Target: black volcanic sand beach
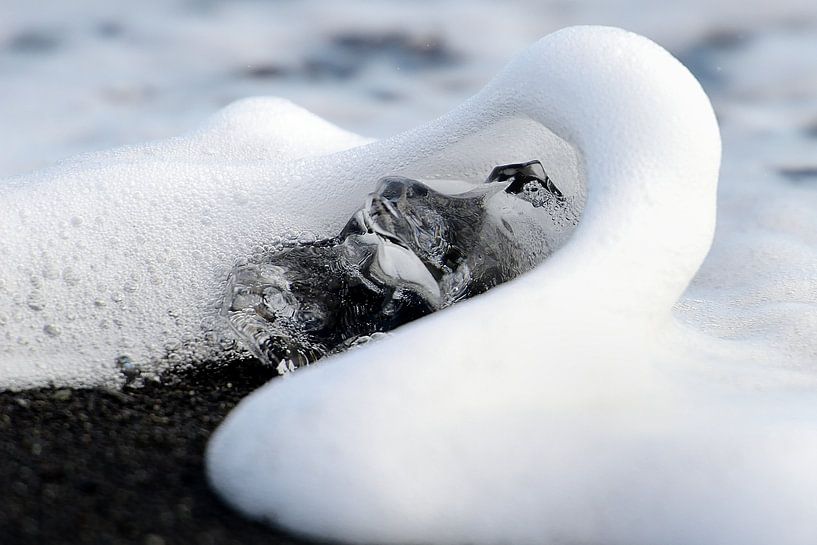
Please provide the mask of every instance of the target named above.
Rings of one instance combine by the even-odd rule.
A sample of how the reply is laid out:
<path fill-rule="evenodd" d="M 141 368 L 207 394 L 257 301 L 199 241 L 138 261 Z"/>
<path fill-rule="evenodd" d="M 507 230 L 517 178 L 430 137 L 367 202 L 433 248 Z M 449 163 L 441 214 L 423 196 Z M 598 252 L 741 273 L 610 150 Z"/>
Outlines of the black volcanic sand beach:
<path fill-rule="evenodd" d="M 271 378 L 273 371 L 256 361 L 241 361 L 226 365 L 204 368 L 166 377 L 161 383 L 149 383 L 141 388 L 126 388 L 121 391 L 53 389 L 41 389 L 18 392 L 0 392 L 0 544 L 5 545 L 32 544 L 77 544 L 208 545 L 292 543 L 296 540 L 264 525 L 246 520 L 224 505 L 207 485 L 202 458 L 209 435 L 242 398 Z"/>

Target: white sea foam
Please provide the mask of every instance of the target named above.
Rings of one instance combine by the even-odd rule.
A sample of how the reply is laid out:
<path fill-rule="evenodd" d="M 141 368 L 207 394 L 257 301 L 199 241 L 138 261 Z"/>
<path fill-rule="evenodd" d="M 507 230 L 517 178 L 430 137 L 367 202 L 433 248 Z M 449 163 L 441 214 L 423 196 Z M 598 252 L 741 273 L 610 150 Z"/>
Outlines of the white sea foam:
<path fill-rule="evenodd" d="M 315 537 L 357 542 L 469 543 L 810 544 L 817 540 L 817 473 L 812 466 L 817 452 L 813 319 L 813 253 L 799 239 L 780 246 L 775 230 L 805 241 L 814 236 L 807 211 L 794 198 L 815 199 L 809 191 L 794 187 L 768 199 L 761 186 L 724 191 L 724 208 L 734 215 L 720 225 L 713 255 L 684 297 L 680 297 L 702 262 L 713 236 L 720 143 L 710 104 L 692 76 L 674 59 L 646 39 L 610 28 L 580 27 L 552 34 L 521 55 L 479 95 L 448 116 L 405 136 L 401 145 L 445 141 L 463 166 L 479 154 L 481 139 L 466 136 L 519 117 L 543 124 L 576 147 L 582 158 L 589 199 L 580 225 L 567 245 L 534 271 L 484 295 L 401 328 L 390 337 L 263 387 L 240 404 L 214 436 L 207 451 L 210 480 L 228 501 L 248 515 Z M 754 234 L 740 228 L 743 210 L 765 216 Z"/>
<path fill-rule="evenodd" d="M 344 212 L 331 213 L 313 204 L 335 199 L 340 210 L 358 205 L 354 198 L 337 194 L 326 164 L 326 176 L 303 177 L 291 166 L 299 161 L 309 165 L 309 158 L 365 143 L 364 139 L 341 130 L 283 99 L 250 99 L 231 105 L 191 135 L 162 142 L 81 157 L 58 168 L 0 183 L 0 384 L 0 388 L 23 388 L 51 383 L 65 385 L 116 385 L 124 379 L 119 367 L 126 359 L 149 375 L 167 364 L 222 356 L 228 349 L 215 321 L 225 277 L 234 261 L 276 237 L 308 235 L 339 223 Z"/>
<path fill-rule="evenodd" d="M 529 120 L 473 118 L 465 106 L 458 127 L 413 132 L 366 145 L 368 140 L 339 129 L 282 99 L 251 99 L 234 104 L 190 136 L 81 157 L 41 173 L 9 179 L 0 185 L 0 252 L 5 258 L 0 271 L 0 369 L 0 388 L 22 388 L 51 383 L 76 386 L 120 383 L 125 379 L 119 368 L 127 360 L 149 377 L 167 365 L 229 356 L 231 336 L 225 337 L 217 319 L 226 278 L 233 264 L 281 238 L 322 238 L 336 234 L 384 174 L 403 174 L 419 178 L 461 179 L 481 182 L 494 165 L 538 157 L 567 192 L 576 191 L 578 161 L 570 147 L 540 125 Z"/>

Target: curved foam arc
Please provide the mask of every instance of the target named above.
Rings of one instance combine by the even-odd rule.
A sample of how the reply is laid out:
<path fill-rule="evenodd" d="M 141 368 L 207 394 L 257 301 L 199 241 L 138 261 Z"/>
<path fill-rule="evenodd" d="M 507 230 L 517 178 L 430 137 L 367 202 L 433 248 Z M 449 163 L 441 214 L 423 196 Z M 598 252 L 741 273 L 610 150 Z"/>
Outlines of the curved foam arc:
<path fill-rule="evenodd" d="M 484 90 L 446 118 L 393 140 L 385 161 L 398 163 L 400 150 L 423 142 L 460 141 L 506 119 L 533 119 L 576 147 L 583 158 L 588 194 L 582 222 L 565 246 L 535 270 L 484 295 L 400 328 L 386 341 L 371 344 L 265 386 L 244 400 L 212 437 L 207 456 L 209 480 L 225 499 L 244 513 L 306 535 L 354 542 L 493 543 L 809 543 L 815 540 L 817 474 L 807 469 L 817 450 L 812 399 L 802 395 L 785 404 L 776 393 L 741 388 L 729 367 L 718 368 L 725 377 L 715 381 L 699 362 L 685 370 L 684 354 L 703 356 L 671 322 L 671 308 L 703 260 L 713 236 L 720 139 L 710 103 L 692 75 L 663 49 L 642 37 L 612 28 L 577 27 L 550 34 L 521 55 Z"/>

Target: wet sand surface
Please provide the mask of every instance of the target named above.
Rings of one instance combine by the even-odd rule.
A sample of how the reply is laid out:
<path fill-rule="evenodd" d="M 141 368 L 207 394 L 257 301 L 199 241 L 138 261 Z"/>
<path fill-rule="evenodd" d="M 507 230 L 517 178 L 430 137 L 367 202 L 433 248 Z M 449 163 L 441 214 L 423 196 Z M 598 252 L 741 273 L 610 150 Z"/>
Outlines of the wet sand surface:
<path fill-rule="evenodd" d="M 294 543 L 292 539 L 265 525 L 246 520 L 224 505 L 208 487 L 202 462 L 208 436 L 243 397 L 270 379 L 274 371 L 255 361 L 242 361 L 165 377 L 164 381 L 121 391 L 54 389 L 40 389 L 21 392 L 0 392 L 0 528 L 0 541 L 3 545 L 34 544 L 195 544 L 208 545 Z"/>

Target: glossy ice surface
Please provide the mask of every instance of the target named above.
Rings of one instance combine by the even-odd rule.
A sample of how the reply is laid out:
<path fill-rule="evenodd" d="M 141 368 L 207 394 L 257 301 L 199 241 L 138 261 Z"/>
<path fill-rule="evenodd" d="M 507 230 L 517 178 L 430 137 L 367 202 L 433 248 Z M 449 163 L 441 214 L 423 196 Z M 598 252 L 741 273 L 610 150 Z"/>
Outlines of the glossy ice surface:
<path fill-rule="evenodd" d="M 419 181 L 395 175 L 381 179 L 374 190 L 336 238 L 298 244 L 269 251 L 233 269 L 228 280 L 224 312 L 237 335 L 255 356 L 285 372 L 338 352 L 466 298 L 477 295 L 534 267 L 562 244 L 577 223 L 581 203 L 565 198 L 538 161 L 497 166 L 483 185 L 461 194 L 446 195 Z"/>

